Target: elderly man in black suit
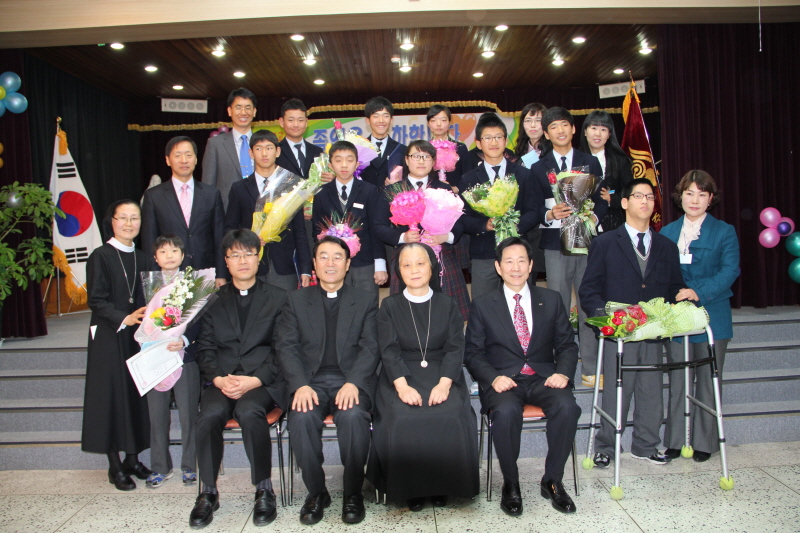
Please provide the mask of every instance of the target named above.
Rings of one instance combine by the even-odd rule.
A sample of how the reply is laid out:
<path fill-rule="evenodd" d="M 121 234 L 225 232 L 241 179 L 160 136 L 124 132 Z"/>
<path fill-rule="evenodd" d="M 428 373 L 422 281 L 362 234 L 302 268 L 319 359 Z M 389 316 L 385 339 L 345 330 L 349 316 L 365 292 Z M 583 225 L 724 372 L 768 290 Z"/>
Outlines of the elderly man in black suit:
<path fill-rule="evenodd" d="M 533 264 L 530 244 L 518 237 L 512 237 L 501 242 L 497 249 L 495 266 L 503 281 L 503 286 L 475 299 L 472 304 L 466 334 L 465 364 L 480 385 L 483 412 L 489 411 L 492 420 L 494 443 L 504 480 L 500 509 L 512 516 L 519 516 L 523 510 L 516 460 L 519 456 L 523 407 L 526 403 L 540 406 L 547 417 L 546 431 L 548 446 L 544 475 L 540 487 L 542 496 L 550 499 L 554 508 L 567 514 L 577 510 L 562 483 L 565 465 L 572 447 L 581 410 L 574 397 L 572 380 L 577 366 L 578 350 L 571 325 L 558 293 L 528 283 Z"/>
<path fill-rule="evenodd" d="M 207 142 L 204 154 L 202 167 L 203 171 L 202 182 L 216 188 L 220 191 L 225 209 L 227 209 L 229 192 L 232 184 L 241 179 L 248 177 L 253 171 L 252 159 L 249 153 L 249 140 L 252 135 L 251 125 L 256 115 L 256 97 L 252 92 L 245 88 L 240 87 L 229 94 L 227 112 L 232 121 L 233 129 L 210 138 Z"/>
<path fill-rule="evenodd" d="M 172 179 L 145 191 L 142 204 L 141 240 L 143 249 L 150 250 L 155 239 L 160 235 L 171 234 L 178 236 L 185 245 L 185 256 L 181 268 L 189 266 L 195 269 L 216 268 L 217 286 L 224 284 L 226 275 L 225 264 L 220 247 L 223 235 L 224 221 L 224 211 L 220 192 L 212 187 L 196 181 L 193 176 L 197 161 L 197 146 L 189 137 L 178 136 L 172 138 L 166 145 L 166 161 L 172 170 Z M 155 260 L 151 258 L 151 270 L 158 270 Z"/>
<path fill-rule="evenodd" d="M 225 235 L 222 245 L 233 283 L 222 287 L 217 300 L 211 304 L 202 319 L 196 357 L 203 379 L 211 384 L 202 394 L 196 429 L 197 453 L 202 490 L 190 515 L 190 527 L 202 528 L 212 522 L 214 512 L 220 507 L 216 481 L 223 454 L 223 429 L 229 418 L 235 418 L 240 424 L 246 452 L 251 465 L 251 481 L 256 487 L 253 521 L 256 526 L 264 526 L 276 518 L 276 500 L 271 481 L 271 440 L 266 415 L 276 406 L 285 407 L 286 387 L 275 358 L 273 339 L 276 323 L 286 300 L 286 292 L 257 278 L 259 237 L 248 229 L 237 229 Z"/>
<path fill-rule="evenodd" d="M 320 285 L 291 292 L 279 323 L 276 346 L 279 362 L 288 383 L 288 391 L 292 397 L 288 421 L 291 441 L 308 493 L 300 512 L 300 523 L 311 524 L 319 522 L 331 501 L 325 482 L 321 436 L 324 418 L 331 413 L 336 426 L 341 458 L 344 467 L 344 500 L 341 519 L 346 523 L 359 523 L 365 515 L 362 491 L 364 470 L 370 447 L 371 387 L 379 358 L 376 326 L 377 302 L 369 293 L 343 283 L 350 264 L 349 249 L 344 241 L 327 235 L 315 245 L 313 258 Z"/>
<path fill-rule="evenodd" d="M 675 303 L 676 294 L 685 286 L 680 267 L 679 250 L 671 240 L 652 230 L 649 226 L 654 207 L 654 190 L 650 181 L 644 177 L 630 181 L 623 189 L 621 204 L 626 213 L 626 223 L 617 229 L 602 234 L 593 240 L 590 246 L 587 268 L 579 292 L 581 304 L 587 316 L 601 316 L 608 301 L 633 304 L 659 297 L 670 303 Z M 666 464 L 670 459 L 658 450 L 661 441 L 659 431 L 663 418 L 662 371 L 626 371 L 624 375 L 621 423 L 624 431 L 631 399 L 635 393 L 636 401 L 633 416 L 634 425 L 630 456 L 658 465 Z M 651 365 L 662 362 L 662 340 L 626 343 L 623 358 L 625 364 Z M 596 438 L 595 467 L 607 468 L 614 453 L 615 428 L 604 419 Z M 605 384 L 614 384 L 616 379 L 616 343 L 605 343 L 603 365 Z M 610 386 L 603 392 L 602 409 L 607 413 L 615 413 L 617 388 Z"/>

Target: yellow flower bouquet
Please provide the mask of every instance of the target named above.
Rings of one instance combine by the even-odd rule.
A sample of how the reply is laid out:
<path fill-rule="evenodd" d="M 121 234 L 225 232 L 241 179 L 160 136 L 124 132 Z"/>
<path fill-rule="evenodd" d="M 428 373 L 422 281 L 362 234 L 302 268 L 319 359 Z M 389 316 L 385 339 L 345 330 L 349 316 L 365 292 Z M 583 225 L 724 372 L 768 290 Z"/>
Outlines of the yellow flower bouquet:
<path fill-rule="evenodd" d="M 520 212 L 513 208 L 516 204 L 519 192 L 519 185 L 513 174 L 500 178 L 496 178 L 493 184 L 487 183 L 479 184 L 463 192 L 462 196 L 473 210 L 492 219 L 495 229 L 495 240 L 497 245 L 506 238 L 519 236 L 517 226 L 519 222 Z"/>

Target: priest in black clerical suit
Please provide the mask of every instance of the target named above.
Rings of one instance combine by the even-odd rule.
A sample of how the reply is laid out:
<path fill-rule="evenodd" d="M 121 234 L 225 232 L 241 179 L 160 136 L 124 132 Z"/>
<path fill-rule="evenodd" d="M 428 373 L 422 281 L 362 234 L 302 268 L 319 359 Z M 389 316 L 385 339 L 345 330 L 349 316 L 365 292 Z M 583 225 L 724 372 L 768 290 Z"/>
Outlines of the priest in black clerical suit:
<path fill-rule="evenodd" d="M 319 284 L 290 293 L 278 326 L 276 346 L 280 366 L 286 379 L 291 400 L 288 422 L 291 443 L 309 495 L 300 511 L 300 522 L 311 525 L 322 519 L 324 508 L 332 503 L 325 482 L 321 436 L 324 418 L 331 413 L 336 426 L 340 453 L 344 471 L 344 502 L 341 519 L 347 523 L 357 523 L 364 519 L 362 487 L 370 443 L 370 410 L 372 402 L 370 391 L 379 359 L 376 322 L 377 303 L 370 293 L 344 284 L 344 278 L 350 263 L 348 246 L 342 240 L 327 235 L 314 246 L 314 262 Z"/>
<path fill-rule="evenodd" d="M 276 517 L 275 496 L 270 479 L 272 454 L 269 427 L 265 416 L 276 406 L 285 408 L 286 386 L 276 361 L 273 340 L 276 323 L 286 300 L 286 291 L 268 284 L 257 276 L 260 241 L 257 235 L 248 229 L 237 229 L 225 235 L 222 244 L 232 282 L 220 288 L 219 296 L 202 317 L 196 357 L 204 382 L 211 382 L 202 394 L 196 432 L 197 454 L 200 478 L 203 488 L 190 515 L 190 527 L 199 528 L 209 524 L 219 503 L 216 481 L 223 454 L 223 429 L 229 418 L 235 418 L 241 427 L 245 450 L 251 465 L 251 481 L 256 487 L 253 521 L 257 525 L 266 525 Z"/>
<path fill-rule="evenodd" d="M 575 505 L 562 485 L 565 464 L 571 450 L 581 410 L 574 397 L 572 380 L 578 362 L 578 350 L 571 325 L 558 293 L 528 283 L 533 264 L 530 244 L 518 237 L 510 237 L 498 245 L 495 265 L 504 285 L 473 300 L 466 335 L 465 362 L 468 370 L 480 385 L 482 410 L 491 416 L 495 449 L 504 479 L 501 503 L 502 510 L 512 516 L 520 515 L 523 509 L 516 461 L 519 456 L 523 406 L 531 403 L 542 408 L 547 418 L 546 430 L 548 449 L 541 486 L 542 495 L 551 499 L 553 506 L 561 512 L 575 512 Z"/>

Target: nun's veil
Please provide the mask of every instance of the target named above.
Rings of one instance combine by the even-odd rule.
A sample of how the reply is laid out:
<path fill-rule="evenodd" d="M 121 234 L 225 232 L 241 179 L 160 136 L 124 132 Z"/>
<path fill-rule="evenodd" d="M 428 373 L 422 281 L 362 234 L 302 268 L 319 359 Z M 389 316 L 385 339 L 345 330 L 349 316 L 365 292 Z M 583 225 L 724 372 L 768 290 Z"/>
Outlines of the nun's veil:
<path fill-rule="evenodd" d="M 392 265 L 392 269 L 393 275 L 397 277 L 401 291 L 405 289 L 406 287 L 399 270 L 399 262 L 400 256 L 403 250 L 416 247 L 423 248 L 427 254 L 429 258 L 431 266 L 431 277 L 429 284 L 432 290 L 436 292 L 441 292 L 441 270 L 440 265 L 433 250 L 429 245 L 422 243 L 404 243 L 396 248 L 393 258 Z"/>

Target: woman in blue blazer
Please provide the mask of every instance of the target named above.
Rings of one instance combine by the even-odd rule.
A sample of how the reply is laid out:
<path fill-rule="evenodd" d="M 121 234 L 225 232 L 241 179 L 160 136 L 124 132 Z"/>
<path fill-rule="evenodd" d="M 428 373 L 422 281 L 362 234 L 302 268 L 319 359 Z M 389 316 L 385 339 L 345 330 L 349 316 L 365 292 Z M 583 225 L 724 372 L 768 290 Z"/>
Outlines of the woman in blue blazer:
<path fill-rule="evenodd" d="M 682 273 L 688 288 L 679 291 L 676 300 L 691 300 L 704 307 L 709 315 L 721 377 L 727 345 L 733 334 L 730 300 L 733 284 L 739 276 L 739 244 L 734 227 L 715 218 L 706 211 L 718 202 L 717 187 L 712 177 L 703 170 L 693 170 L 685 174 L 676 187 L 672 198 L 685 213 L 681 218 L 663 228 L 660 232 L 679 246 Z M 669 405 L 664 441 L 668 448 L 664 454 L 676 459 L 685 440 L 684 423 L 684 399 L 686 394 L 683 373 L 683 369 L 671 371 Z M 693 413 L 691 435 L 695 462 L 703 462 L 719 449 L 718 435 L 715 417 L 692 405 Z M 714 405 L 714 400 L 710 365 L 702 365 L 696 370 L 695 398 L 707 405 Z M 697 335 L 690 338 L 690 358 L 699 359 L 707 356 L 707 335 Z M 670 343 L 669 358 L 671 362 L 685 360 L 681 338 Z"/>

